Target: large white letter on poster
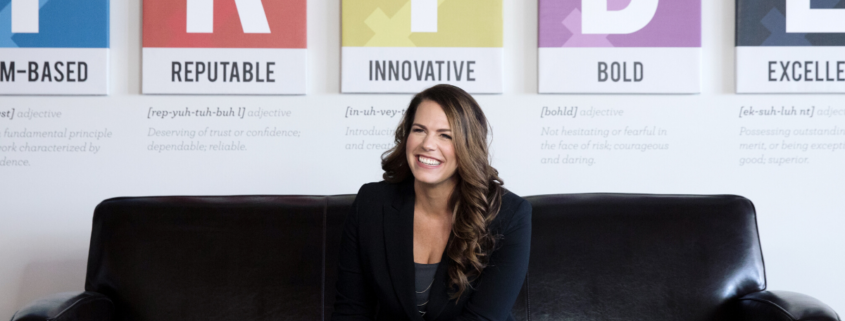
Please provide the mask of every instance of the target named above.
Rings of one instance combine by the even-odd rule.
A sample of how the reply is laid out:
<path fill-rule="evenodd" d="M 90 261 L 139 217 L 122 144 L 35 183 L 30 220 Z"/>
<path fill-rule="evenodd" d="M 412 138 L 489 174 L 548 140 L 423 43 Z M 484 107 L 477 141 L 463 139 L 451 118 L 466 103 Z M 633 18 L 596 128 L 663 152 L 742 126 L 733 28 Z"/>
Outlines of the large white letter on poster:
<path fill-rule="evenodd" d="M 213 33 L 214 16 L 214 0 L 187 0 L 187 14 L 186 18 L 187 22 L 187 33 Z"/>
<path fill-rule="evenodd" d="M 811 9 L 811 0 L 786 0 L 786 30 L 790 33 L 845 33 L 845 10 L 837 9 Z"/>
<path fill-rule="evenodd" d="M 11 27 L 12 33 L 39 33 L 39 0 L 12 0 L 11 7 Z"/>
<path fill-rule="evenodd" d="M 269 33 L 271 32 L 261 0 L 235 0 L 236 5 L 244 33 Z"/>
<path fill-rule="evenodd" d="M 437 32 L 438 14 L 438 0 L 411 0 L 411 32 Z"/>
<path fill-rule="evenodd" d="M 656 12 L 658 7 L 658 0 L 632 0 L 625 9 L 612 11 L 608 10 L 608 0 L 582 0 L 582 28 L 583 34 L 629 34 L 640 30 L 650 23 Z"/>
<path fill-rule="evenodd" d="M 269 24 L 262 4 L 260 0 L 235 0 L 238 14 L 244 33 L 270 33 Z M 213 33 L 214 17 L 214 0 L 187 0 L 187 33 Z"/>

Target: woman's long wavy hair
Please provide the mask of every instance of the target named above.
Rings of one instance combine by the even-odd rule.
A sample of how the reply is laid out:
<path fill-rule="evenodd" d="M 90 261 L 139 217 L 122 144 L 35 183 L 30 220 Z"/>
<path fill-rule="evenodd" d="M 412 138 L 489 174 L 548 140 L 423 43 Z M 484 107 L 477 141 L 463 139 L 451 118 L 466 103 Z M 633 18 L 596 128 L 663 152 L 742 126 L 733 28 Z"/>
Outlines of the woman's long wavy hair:
<path fill-rule="evenodd" d="M 456 177 L 457 185 L 451 196 L 449 204 L 453 212 L 452 237 L 446 248 L 447 255 L 454 263 L 448 267 L 450 285 L 454 291 L 451 295 L 451 299 L 458 299 L 481 273 L 487 265 L 496 242 L 496 236 L 487 228 L 500 211 L 503 192 L 503 181 L 498 176 L 498 171 L 490 165 L 487 140 L 488 130 L 488 123 L 479 105 L 468 93 L 457 87 L 449 85 L 437 85 L 417 94 L 412 100 L 404 116 L 395 133 L 395 147 L 385 152 L 382 156 L 383 179 L 389 182 L 401 182 L 411 178 L 412 174 L 406 157 L 406 143 L 413 124 L 416 111 L 421 102 L 428 100 L 439 104 L 447 117 L 452 133 L 457 163 Z"/>

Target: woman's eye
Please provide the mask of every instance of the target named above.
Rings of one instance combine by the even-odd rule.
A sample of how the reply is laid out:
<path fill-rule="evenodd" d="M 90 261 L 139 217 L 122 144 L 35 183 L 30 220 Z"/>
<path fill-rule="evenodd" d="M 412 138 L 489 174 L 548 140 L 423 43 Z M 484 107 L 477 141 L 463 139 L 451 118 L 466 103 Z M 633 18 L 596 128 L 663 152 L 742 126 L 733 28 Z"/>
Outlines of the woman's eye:
<path fill-rule="evenodd" d="M 451 136 L 446 134 L 442 134 L 441 136 L 447 139 L 451 140 L 452 138 Z"/>
<path fill-rule="evenodd" d="M 419 128 L 414 128 L 413 127 L 412 132 L 415 133 L 423 132 L 423 130 Z"/>

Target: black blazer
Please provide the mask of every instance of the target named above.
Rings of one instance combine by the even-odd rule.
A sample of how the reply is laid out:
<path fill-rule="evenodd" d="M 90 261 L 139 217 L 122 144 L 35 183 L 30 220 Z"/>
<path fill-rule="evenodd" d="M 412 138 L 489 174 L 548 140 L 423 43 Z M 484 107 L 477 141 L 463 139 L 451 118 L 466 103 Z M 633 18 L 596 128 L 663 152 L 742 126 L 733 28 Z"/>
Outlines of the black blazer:
<path fill-rule="evenodd" d="M 418 321 L 487 320 L 514 320 L 511 311 L 527 273 L 530 247 L 531 223 L 531 207 L 528 202 L 512 193 L 506 191 L 501 210 L 490 226 L 493 233 L 501 235 L 487 267 L 473 285 L 473 289 L 468 289 L 457 303 L 449 298 L 447 264 L 452 264 L 445 252 L 437 269 L 428 304 L 428 312 L 422 318 L 416 309 L 415 292 L 415 276 L 413 252 L 413 224 L 415 196 L 412 178 L 407 182 L 398 184 L 382 182 L 366 184 L 360 189 L 345 224 L 338 265 L 337 296 L 332 320 L 414 320 Z"/>

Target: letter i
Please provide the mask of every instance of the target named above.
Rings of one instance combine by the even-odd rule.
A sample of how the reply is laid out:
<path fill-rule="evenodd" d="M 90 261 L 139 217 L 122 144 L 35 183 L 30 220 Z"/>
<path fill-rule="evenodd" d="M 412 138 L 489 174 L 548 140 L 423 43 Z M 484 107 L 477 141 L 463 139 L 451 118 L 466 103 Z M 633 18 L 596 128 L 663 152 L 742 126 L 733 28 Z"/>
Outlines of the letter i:
<path fill-rule="evenodd" d="M 438 32 L 438 0 L 411 0 L 411 32 Z"/>

